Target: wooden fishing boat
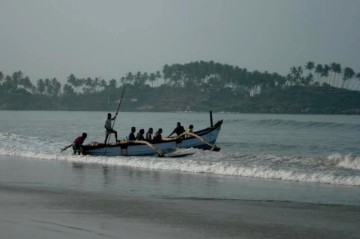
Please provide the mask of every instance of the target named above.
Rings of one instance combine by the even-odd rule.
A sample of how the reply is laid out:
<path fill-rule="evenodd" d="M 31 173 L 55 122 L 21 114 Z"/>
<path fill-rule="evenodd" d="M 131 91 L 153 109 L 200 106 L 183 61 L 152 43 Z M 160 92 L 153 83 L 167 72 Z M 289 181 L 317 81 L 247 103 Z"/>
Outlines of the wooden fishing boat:
<path fill-rule="evenodd" d="M 171 138 L 166 138 L 161 142 L 155 143 L 144 141 L 122 141 L 111 144 L 106 144 L 93 142 L 82 147 L 82 154 L 86 155 L 103 156 L 150 156 L 157 155 L 162 157 L 178 149 L 185 148 L 197 148 L 207 150 L 219 151 L 221 149 L 215 145 L 223 121 L 221 120 L 214 125 L 212 123 L 212 116 L 210 112 L 211 126 L 202 130 L 197 131 L 193 133 L 184 133 L 179 136 Z M 174 155 L 175 157 L 180 155 Z"/>

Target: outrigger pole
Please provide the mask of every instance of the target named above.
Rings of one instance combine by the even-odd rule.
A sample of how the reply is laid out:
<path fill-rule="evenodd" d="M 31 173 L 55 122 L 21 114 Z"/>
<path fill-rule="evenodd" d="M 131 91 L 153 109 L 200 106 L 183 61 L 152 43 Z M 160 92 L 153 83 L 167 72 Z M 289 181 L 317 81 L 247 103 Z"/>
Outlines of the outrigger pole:
<path fill-rule="evenodd" d="M 153 149 L 157 152 L 159 157 L 163 157 L 165 156 L 163 152 L 158 148 L 152 144 L 147 141 L 139 140 L 134 140 L 136 141 L 131 141 L 132 143 L 145 144 L 149 146 L 149 147 Z"/>
<path fill-rule="evenodd" d="M 181 134 L 176 138 L 180 138 L 185 135 L 190 135 L 198 139 L 207 145 L 210 146 L 212 151 L 220 151 L 220 147 L 216 146 L 215 144 L 213 145 L 208 142 L 205 140 L 200 136 L 194 133 L 190 132 L 185 132 Z"/>

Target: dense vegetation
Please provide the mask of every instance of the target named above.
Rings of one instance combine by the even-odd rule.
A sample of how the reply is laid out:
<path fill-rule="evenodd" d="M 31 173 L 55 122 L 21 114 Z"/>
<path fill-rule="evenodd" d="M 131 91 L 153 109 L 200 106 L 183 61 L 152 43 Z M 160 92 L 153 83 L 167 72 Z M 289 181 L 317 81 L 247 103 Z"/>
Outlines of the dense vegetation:
<path fill-rule="evenodd" d="M 116 108 L 116 103 L 120 97 L 123 87 L 126 87 L 126 91 L 121 110 L 128 111 L 206 111 L 210 109 L 217 111 L 250 112 L 303 113 L 360 113 L 360 74 L 355 72 L 349 67 L 343 67 L 337 63 L 332 63 L 328 65 L 317 64 L 308 61 L 304 66 L 292 67 L 288 75 L 284 76 L 274 73 L 254 71 L 250 72 L 247 69 L 220 63 L 199 61 L 183 64 L 164 65 L 163 70 L 152 73 L 140 72 L 134 73 L 130 72 L 121 78 L 108 81 L 100 78 L 77 78 L 73 73 L 67 77 L 67 81 L 63 86 L 56 78 L 50 79 L 38 79 L 34 85 L 31 80 L 20 71 L 6 76 L 0 71 L 0 109 L 5 110 L 102 110 L 111 111 Z"/>

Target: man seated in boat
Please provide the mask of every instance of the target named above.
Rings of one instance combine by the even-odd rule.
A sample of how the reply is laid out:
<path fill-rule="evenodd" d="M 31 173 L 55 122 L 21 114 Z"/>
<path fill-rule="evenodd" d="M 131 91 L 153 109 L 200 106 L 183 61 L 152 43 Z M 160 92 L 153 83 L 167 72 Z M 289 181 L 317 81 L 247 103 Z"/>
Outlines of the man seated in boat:
<path fill-rule="evenodd" d="M 162 128 L 159 128 L 157 132 L 155 134 L 153 139 L 153 143 L 157 143 L 162 142 L 162 137 L 161 132 L 162 134 Z"/>
<path fill-rule="evenodd" d="M 116 119 L 117 113 L 116 114 L 112 119 L 111 114 L 112 113 L 108 113 L 107 118 L 105 122 L 105 125 L 104 126 L 106 130 L 106 135 L 104 143 L 107 144 L 107 142 L 108 138 L 111 133 L 114 133 L 115 135 L 116 142 L 118 142 L 117 134 L 117 130 L 116 132 L 112 127 L 112 126 L 111 122 Z"/>
<path fill-rule="evenodd" d="M 176 136 L 178 136 L 185 132 L 185 130 L 183 126 L 182 126 L 180 122 L 177 122 L 177 126 L 176 127 L 168 137 L 168 138 L 175 133 L 178 135 Z"/>
<path fill-rule="evenodd" d="M 188 130 L 187 128 L 186 133 L 194 133 L 193 132 L 193 126 L 194 125 L 190 124 Z M 187 134 L 186 137 L 191 137 L 189 136 L 191 135 Z"/>
<path fill-rule="evenodd" d="M 136 130 L 136 129 L 137 128 L 133 127 L 132 126 L 131 131 L 128 137 L 128 141 L 136 140 L 135 134 Z"/>
<path fill-rule="evenodd" d="M 152 140 L 153 128 L 149 128 L 149 129 L 146 134 L 146 141 L 151 142 Z"/>
<path fill-rule="evenodd" d="M 136 140 L 140 141 L 144 141 L 145 140 L 144 135 L 145 132 L 144 129 L 140 129 L 140 130 L 137 135 L 136 138 Z"/>

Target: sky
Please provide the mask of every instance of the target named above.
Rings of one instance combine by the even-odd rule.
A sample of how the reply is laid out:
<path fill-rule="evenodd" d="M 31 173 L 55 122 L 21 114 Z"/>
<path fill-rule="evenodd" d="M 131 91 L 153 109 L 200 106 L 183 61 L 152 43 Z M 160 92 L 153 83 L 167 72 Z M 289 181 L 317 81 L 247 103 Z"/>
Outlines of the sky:
<path fill-rule="evenodd" d="M 289 72 L 290 67 L 303 65 L 308 61 L 324 64 L 336 62 L 360 72 L 360 0 L 354 0 L 128 0 L 0 0 L 0 71 L 7 75 L 20 70 L 34 82 L 41 78 L 56 78 L 61 82 L 65 82 L 67 77 L 72 74 L 79 78 L 92 77 L 100 77 L 106 80 L 118 79 L 130 72 L 152 72 L 161 71 L 163 66 L 177 63 L 184 64 L 201 60 L 233 65 L 250 70 L 274 72 L 285 75 Z"/>

